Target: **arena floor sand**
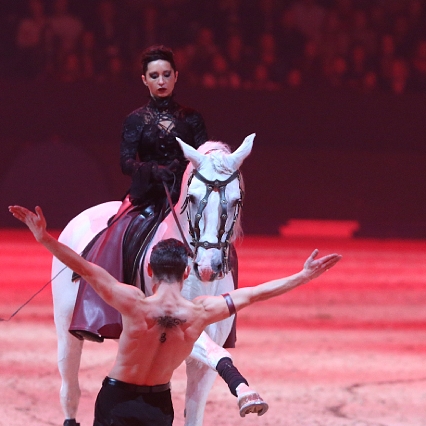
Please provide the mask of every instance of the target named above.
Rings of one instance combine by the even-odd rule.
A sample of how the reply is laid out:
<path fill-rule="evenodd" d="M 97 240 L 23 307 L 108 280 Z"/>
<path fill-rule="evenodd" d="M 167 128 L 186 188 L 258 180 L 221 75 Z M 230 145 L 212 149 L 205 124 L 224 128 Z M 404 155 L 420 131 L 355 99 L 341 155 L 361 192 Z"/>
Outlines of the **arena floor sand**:
<path fill-rule="evenodd" d="M 314 282 L 271 301 L 261 303 L 248 308 L 239 314 L 237 348 L 232 350 L 236 365 L 269 404 L 271 409 L 263 416 L 249 415 L 243 419 L 239 417 L 236 400 L 219 377 L 210 393 L 205 415 L 204 426 L 264 425 L 276 426 L 426 426 L 426 241 L 420 241 L 247 237 L 239 245 L 240 281 L 242 286 L 251 285 L 298 271 L 313 248 L 320 248 L 320 254 L 339 252 L 345 257 L 337 266 Z M 0 323 L 0 426 L 62 425 L 63 419 L 58 396 L 60 381 L 56 365 L 56 339 L 53 321 L 51 295 L 49 285 L 9 321 Z M 1 230 L 0 235 L 0 317 L 6 319 L 23 303 L 49 280 L 50 256 L 26 231 Z M 101 344 L 86 342 L 83 353 L 80 377 L 82 392 L 78 420 L 84 426 L 92 425 L 94 401 L 102 380 L 113 362 L 117 346 L 115 342 L 108 341 Z M 175 373 L 172 384 L 176 426 L 183 426 L 185 371 L 182 365 Z"/>

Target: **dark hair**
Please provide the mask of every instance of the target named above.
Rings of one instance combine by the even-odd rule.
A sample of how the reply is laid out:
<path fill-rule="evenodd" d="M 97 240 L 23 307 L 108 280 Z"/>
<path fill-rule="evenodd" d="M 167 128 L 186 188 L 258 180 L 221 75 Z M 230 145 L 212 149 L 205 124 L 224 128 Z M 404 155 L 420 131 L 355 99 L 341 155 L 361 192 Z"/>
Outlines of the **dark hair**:
<path fill-rule="evenodd" d="M 173 238 L 169 238 L 161 241 L 154 246 L 150 258 L 150 264 L 155 278 L 162 280 L 171 281 L 182 280 L 185 269 L 188 264 L 188 251 L 183 243 Z"/>
<path fill-rule="evenodd" d="M 148 64 L 151 62 L 158 60 L 163 60 L 168 61 L 175 72 L 176 72 L 176 68 L 174 60 L 174 56 L 173 51 L 169 48 L 163 45 L 155 45 L 149 47 L 143 51 L 141 60 L 142 68 L 142 72 L 144 76 L 147 72 Z"/>

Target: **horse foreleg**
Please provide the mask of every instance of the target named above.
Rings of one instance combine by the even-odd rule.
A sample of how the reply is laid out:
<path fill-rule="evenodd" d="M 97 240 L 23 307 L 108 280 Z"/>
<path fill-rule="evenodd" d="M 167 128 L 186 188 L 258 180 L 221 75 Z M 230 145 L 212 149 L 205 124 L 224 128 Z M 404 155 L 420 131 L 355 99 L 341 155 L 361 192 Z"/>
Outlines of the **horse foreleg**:
<path fill-rule="evenodd" d="M 215 371 L 218 363 L 222 358 L 232 358 L 231 354 L 225 349 L 214 341 L 212 339 L 205 331 L 199 337 L 195 343 L 192 351 L 189 357 L 200 362 Z"/>
<path fill-rule="evenodd" d="M 81 392 L 79 384 L 78 375 L 80 364 L 83 342 L 78 339 L 67 332 L 68 335 L 58 335 L 58 368 L 61 376 L 60 401 L 65 418 L 66 419 L 74 419 L 76 418 Z"/>
<path fill-rule="evenodd" d="M 208 366 L 197 361 L 193 358 L 188 358 L 186 361 L 187 385 L 185 404 L 185 426 L 202 426 L 203 422 L 204 413 L 208 395 L 212 387 L 217 376 L 216 372 Z"/>
<path fill-rule="evenodd" d="M 189 359 L 195 360 L 214 371 L 219 372 L 221 376 L 227 384 L 232 394 L 237 397 L 237 402 L 240 414 L 243 418 L 247 413 L 256 413 L 262 416 L 268 409 L 268 404 L 262 399 L 257 391 L 248 385 L 248 383 L 233 364 L 231 355 L 227 350 L 215 343 L 206 332 L 203 332 L 195 344 L 192 351 Z M 209 333 L 213 333 L 220 342 L 224 341 L 220 337 L 219 327 L 215 330 L 209 330 Z M 200 398 L 207 397 L 213 383 L 212 382 L 209 388 L 203 389 Z M 200 401 L 200 409 L 204 410 L 205 400 L 202 407 Z M 188 375 L 188 389 L 191 378 Z M 193 394 L 192 399 L 197 398 Z M 218 323 L 213 325 L 220 325 Z"/>
<path fill-rule="evenodd" d="M 60 401 L 65 419 L 75 419 L 77 414 L 78 407 L 81 393 L 78 378 L 83 342 L 71 335 L 68 331 L 78 289 L 78 284 L 71 281 L 72 272 L 54 257 L 52 265 L 53 277 L 59 276 L 52 283 L 52 291 L 54 306 L 54 319 L 56 328 L 58 343 L 58 367 L 61 378 Z"/>

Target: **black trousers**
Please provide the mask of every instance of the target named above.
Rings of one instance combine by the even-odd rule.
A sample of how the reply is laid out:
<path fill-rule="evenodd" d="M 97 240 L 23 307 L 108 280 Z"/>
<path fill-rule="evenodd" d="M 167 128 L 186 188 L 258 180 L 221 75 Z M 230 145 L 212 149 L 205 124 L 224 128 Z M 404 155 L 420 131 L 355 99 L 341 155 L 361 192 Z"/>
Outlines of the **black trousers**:
<path fill-rule="evenodd" d="M 170 389 L 158 392 L 139 392 L 136 386 L 122 382 L 110 383 L 107 377 L 103 382 L 102 387 L 97 397 L 95 405 L 95 413 L 94 426 L 171 426 L 174 418 L 174 412 L 172 402 Z"/>

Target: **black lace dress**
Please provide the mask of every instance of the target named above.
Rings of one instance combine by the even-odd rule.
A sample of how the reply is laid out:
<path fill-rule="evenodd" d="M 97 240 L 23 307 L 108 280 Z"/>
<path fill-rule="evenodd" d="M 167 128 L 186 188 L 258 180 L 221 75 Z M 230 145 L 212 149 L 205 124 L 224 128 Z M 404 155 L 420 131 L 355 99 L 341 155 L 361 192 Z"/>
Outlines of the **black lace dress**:
<path fill-rule="evenodd" d="M 164 197 L 164 191 L 162 181 L 156 178 L 156 166 L 169 166 L 176 163 L 174 170 L 176 177 L 176 181 L 171 189 L 174 201 L 176 202 L 180 192 L 182 176 L 187 164 L 176 138 L 177 136 L 196 149 L 207 140 L 207 134 L 203 118 L 195 110 L 180 106 L 172 97 L 160 100 L 152 98 L 148 104 L 132 112 L 126 119 L 123 126 L 122 139 L 120 154 L 120 162 L 123 173 L 133 177 L 130 192 L 132 203 L 136 205 L 143 205 L 147 203 L 162 201 Z"/>
<path fill-rule="evenodd" d="M 164 99 L 151 98 L 146 105 L 132 112 L 124 121 L 120 151 L 120 162 L 123 173 L 132 177 L 132 181 L 129 193 L 131 204 L 124 213 L 110 219 L 108 227 L 99 233 L 84 250 L 83 255 L 86 259 L 101 266 L 113 275 L 118 281 L 134 285 L 138 265 L 144 255 L 145 249 L 158 226 L 169 212 L 163 181 L 168 185 L 174 204 L 178 200 L 180 192 L 183 173 L 188 163 L 175 137 L 177 136 L 196 149 L 207 140 L 207 133 L 203 118 L 197 111 L 180 105 L 171 97 Z M 108 305 L 99 297 L 85 280 L 81 279 L 73 316 L 69 330 L 72 334 L 81 339 L 101 341 L 105 338 L 118 338 L 121 332 L 121 316 L 116 310 Z M 169 171 L 165 174 L 161 172 L 162 167 L 167 167 Z"/>

